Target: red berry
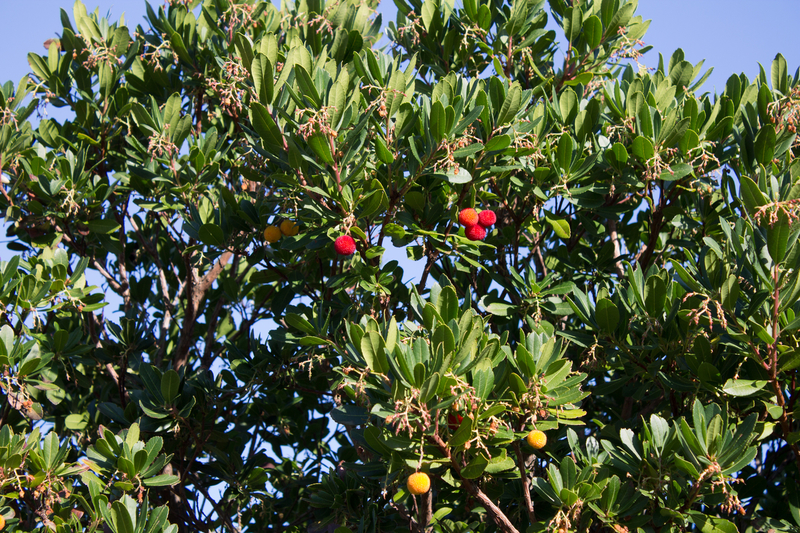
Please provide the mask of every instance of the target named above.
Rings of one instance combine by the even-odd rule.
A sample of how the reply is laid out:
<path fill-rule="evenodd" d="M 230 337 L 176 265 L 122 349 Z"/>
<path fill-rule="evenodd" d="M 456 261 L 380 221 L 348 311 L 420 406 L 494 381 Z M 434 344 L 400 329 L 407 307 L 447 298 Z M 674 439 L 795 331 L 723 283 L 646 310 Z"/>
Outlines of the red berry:
<path fill-rule="evenodd" d="M 494 212 L 490 210 L 483 210 L 478 215 L 478 223 L 482 226 L 486 228 L 490 227 L 496 223 L 497 218 Z"/>
<path fill-rule="evenodd" d="M 455 413 L 448 414 L 448 426 L 451 431 L 454 431 L 458 429 L 460 425 L 463 420 L 463 416 Z"/>
<path fill-rule="evenodd" d="M 465 234 L 467 238 L 474 241 L 478 241 L 483 240 L 486 236 L 486 230 L 483 226 L 479 225 L 473 225 L 475 226 L 470 226 L 465 229 Z"/>
<path fill-rule="evenodd" d="M 354 239 L 348 235 L 344 235 L 339 237 L 335 240 L 334 247 L 337 254 L 347 256 L 352 255 L 356 249 L 356 245 Z"/>
<path fill-rule="evenodd" d="M 459 223 L 464 226 L 467 227 L 475 226 L 479 221 L 479 215 L 473 208 L 467 208 L 460 211 L 459 216 Z"/>

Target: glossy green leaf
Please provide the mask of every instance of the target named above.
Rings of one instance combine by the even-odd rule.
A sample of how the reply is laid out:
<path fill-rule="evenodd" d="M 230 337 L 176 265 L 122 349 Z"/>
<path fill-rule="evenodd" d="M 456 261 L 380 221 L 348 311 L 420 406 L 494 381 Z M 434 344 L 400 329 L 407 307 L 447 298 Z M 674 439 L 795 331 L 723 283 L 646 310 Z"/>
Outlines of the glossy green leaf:
<path fill-rule="evenodd" d="M 617 306 L 610 300 L 606 298 L 602 298 L 597 301 L 595 312 L 595 318 L 598 324 L 607 332 L 614 332 L 616 329 L 619 322 L 620 315 Z"/>
<path fill-rule="evenodd" d="M 180 385 L 180 377 L 175 370 L 170 369 L 162 375 L 161 382 L 161 392 L 166 404 L 170 404 L 177 398 Z"/>

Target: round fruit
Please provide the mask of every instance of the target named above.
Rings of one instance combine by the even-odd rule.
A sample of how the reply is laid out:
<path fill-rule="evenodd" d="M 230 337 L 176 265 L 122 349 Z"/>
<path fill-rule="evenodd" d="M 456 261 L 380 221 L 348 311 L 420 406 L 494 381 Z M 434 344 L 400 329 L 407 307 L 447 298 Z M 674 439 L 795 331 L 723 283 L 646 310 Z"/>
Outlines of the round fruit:
<path fill-rule="evenodd" d="M 460 425 L 463 420 L 463 416 L 455 413 L 448 414 L 448 426 L 451 431 L 454 431 L 458 429 Z"/>
<path fill-rule="evenodd" d="M 296 236 L 299 232 L 299 227 L 292 221 L 287 219 L 282 221 L 280 225 L 280 229 L 281 233 L 285 236 Z"/>
<path fill-rule="evenodd" d="M 479 220 L 479 215 L 473 208 L 467 208 L 460 211 L 459 216 L 459 223 L 466 227 L 470 227 L 478 224 Z"/>
<path fill-rule="evenodd" d="M 410 493 L 414 495 L 420 495 L 426 493 L 430 488 L 430 477 L 426 474 L 421 472 L 417 472 L 408 477 L 407 488 Z"/>
<path fill-rule="evenodd" d="M 545 446 L 547 441 L 547 438 L 545 433 L 539 430 L 533 430 L 527 435 L 526 440 L 529 445 L 535 449 L 539 450 Z"/>
<path fill-rule="evenodd" d="M 0 530 L 4 529 L 5 523 L 5 519 L 3 515 L 0 515 Z"/>
<path fill-rule="evenodd" d="M 356 249 L 356 245 L 354 239 L 348 235 L 344 235 L 339 237 L 335 240 L 334 247 L 337 254 L 347 256 L 352 255 Z"/>
<path fill-rule="evenodd" d="M 465 236 L 469 239 L 474 241 L 478 241 L 483 240 L 486 236 L 486 230 L 483 226 L 479 225 L 472 226 L 468 226 L 465 230 Z"/>
<path fill-rule="evenodd" d="M 274 225 L 270 225 L 265 229 L 263 234 L 265 240 L 269 243 L 275 243 L 281 238 L 282 234 L 280 229 Z"/>
<path fill-rule="evenodd" d="M 490 210 L 483 210 L 478 215 L 478 223 L 482 226 L 486 228 L 490 227 L 496 223 L 497 218 L 494 212 Z"/>

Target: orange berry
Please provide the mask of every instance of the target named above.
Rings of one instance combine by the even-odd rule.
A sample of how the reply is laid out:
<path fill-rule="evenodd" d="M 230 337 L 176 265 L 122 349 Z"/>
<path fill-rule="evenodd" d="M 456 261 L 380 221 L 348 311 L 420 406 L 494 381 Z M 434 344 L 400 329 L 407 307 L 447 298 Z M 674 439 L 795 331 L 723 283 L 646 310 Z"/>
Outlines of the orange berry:
<path fill-rule="evenodd" d="M 0 515 L 0 530 L 4 529 L 5 523 L 6 522 L 4 516 L 2 515 Z"/>
<path fill-rule="evenodd" d="M 410 493 L 414 495 L 421 495 L 429 491 L 431 485 L 429 476 L 426 474 L 421 472 L 417 472 L 408 477 L 407 488 Z"/>
<path fill-rule="evenodd" d="M 271 244 L 277 242 L 281 238 L 282 234 L 280 229 L 274 225 L 270 225 L 264 230 L 263 234 L 265 241 Z"/>
<path fill-rule="evenodd" d="M 466 227 L 470 227 L 478 224 L 479 220 L 479 215 L 474 209 L 470 208 L 464 208 L 459 214 L 459 223 Z"/>
<path fill-rule="evenodd" d="M 299 232 L 299 227 L 291 220 L 286 219 L 281 222 L 280 226 L 280 230 L 283 235 L 288 237 L 289 236 L 296 236 Z"/>
<path fill-rule="evenodd" d="M 545 446 L 547 442 L 547 438 L 545 433 L 539 430 L 533 430 L 527 435 L 526 440 L 529 445 L 535 449 L 539 450 Z"/>

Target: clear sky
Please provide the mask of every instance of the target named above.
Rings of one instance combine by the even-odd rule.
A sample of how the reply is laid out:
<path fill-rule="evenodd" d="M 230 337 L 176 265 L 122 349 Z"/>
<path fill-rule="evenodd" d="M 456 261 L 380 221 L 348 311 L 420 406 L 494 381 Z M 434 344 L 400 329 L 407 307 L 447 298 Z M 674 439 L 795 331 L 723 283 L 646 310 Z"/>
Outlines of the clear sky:
<path fill-rule="evenodd" d="M 752 79 L 758 72 L 759 61 L 768 69 L 773 57 L 780 51 L 786 57 L 791 74 L 800 66 L 800 48 L 797 37 L 800 26 L 800 5 L 797 0 L 640 0 L 638 14 L 653 21 L 644 42 L 654 47 L 654 51 L 645 56 L 644 63 L 650 66 L 657 65 L 659 51 L 667 57 L 677 48 L 683 48 L 689 61 L 695 62 L 706 58 L 706 65 L 715 67 L 714 73 L 704 87 L 706 91 L 722 90 L 729 74 L 744 72 Z M 61 28 L 59 12 L 60 7 L 71 15 L 73 6 L 70 0 L 0 0 L 2 7 L 0 20 L 0 83 L 10 80 L 17 82 L 28 71 L 26 54 L 32 50 L 44 55 L 43 41 L 57 35 Z M 110 14 L 115 20 L 124 12 L 130 28 L 143 21 L 145 0 L 85 0 L 87 10 L 99 9 L 101 14 Z M 396 16 L 393 2 L 384 0 L 381 9 L 385 23 Z M 164 2 L 153 0 L 152 4 L 155 9 Z"/>

